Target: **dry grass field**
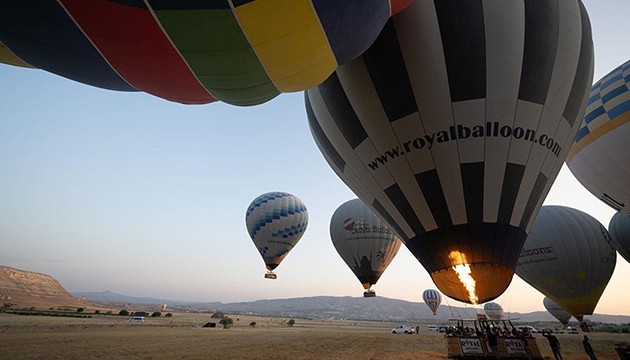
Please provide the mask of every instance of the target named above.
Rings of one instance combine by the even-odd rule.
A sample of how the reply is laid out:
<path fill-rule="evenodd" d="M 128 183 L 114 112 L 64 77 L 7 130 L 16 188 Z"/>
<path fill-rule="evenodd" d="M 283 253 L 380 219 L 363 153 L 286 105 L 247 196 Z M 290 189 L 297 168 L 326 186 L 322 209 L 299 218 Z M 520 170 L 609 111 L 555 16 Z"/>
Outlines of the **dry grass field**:
<path fill-rule="evenodd" d="M 0 313 L 0 360 L 48 359 L 141 359 L 145 360 L 176 359 L 366 359 L 446 359 L 446 344 L 441 334 L 427 331 L 425 325 L 421 325 L 420 335 L 393 335 L 390 330 L 397 324 L 376 322 L 334 321 L 296 319 L 293 327 L 285 326 L 288 319 L 232 315 L 235 324 L 229 329 L 200 327 L 211 320 L 209 315 L 175 313 L 172 318 L 147 318 L 145 323 L 130 323 L 127 317 L 99 315 L 88 319 L 39 316 L 24 316 Z M 599 359 L 618 359 L 613 345 L 622 341 L 630 342 L 630 335 L 595 333 L 589 335 Z M 582 350 L 581 335 L 559 334 L 565 359 L 589 359 Z M 540 337 L 539 342 L 543 356 L 552 356 L 546 340 Z M 257 323 L 255 327 L 248 326 L 253 320 Z"/>

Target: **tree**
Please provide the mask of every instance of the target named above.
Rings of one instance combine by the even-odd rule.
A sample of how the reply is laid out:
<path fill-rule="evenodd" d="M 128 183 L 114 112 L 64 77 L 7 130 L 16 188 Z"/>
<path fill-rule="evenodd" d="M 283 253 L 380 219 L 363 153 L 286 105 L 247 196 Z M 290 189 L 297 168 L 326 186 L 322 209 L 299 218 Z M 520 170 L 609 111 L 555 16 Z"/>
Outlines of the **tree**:
<path fill-rule="evenodd" d="M 251 322 L 249 325 L 249 326 L 254 327 L 256 326 L 256 322 Z"/>
<path fill-rule="evenodd" d="M 170 313 L 165 314 L 165 317 L 169 317 L 169 318 L 173 316 L 173 314 L 169 312 Z"/>
<path fill-rule="evenodd" d="M 123 309 L 124 310 L 120 310 L 119 315 L 124 316 L 128 316 L 129 314 L 129 312 L 127 310 Z"/>
<path fill-rule="evenodd" d="M 161 316 L 161 312 L 153 312 L 151 315 L 151 317 L 159 317 Z"/>
<path fill-rule="evenodd" d="M 80 307 L 82 308 L 79 308 L 75 311 L 78 313 L 82 313 L 84 310 L 84 308 Z"/>
<path fill-rule="evenodd" d="M 100 314 L 100 309 L 99 311 L 98 309 L 93 312 L 96 314 Z"/>
<path fill-rule="evenodd" d="M 225 317 L 224 313 L 220 311 L 215 312 L 212 316 L 211 314 L 211 318 L 217 318 L 221 319 Z"/>
<path fill-rule="evenodd" d="M 295 321 L 294 319 L 290 319 L 287 323 L 287 324 L 289 327 L 293 327 L 294 323 L 295 325 Z"/>
<path fill-rule="evenodd" d="M 233 324 L 233 319 L 232 319 L 228 317 L 225 317 L 221 319 L 219 323 L 224 326 L 222 327 L 225 329 L 229 327 L 229 326 Z"/>

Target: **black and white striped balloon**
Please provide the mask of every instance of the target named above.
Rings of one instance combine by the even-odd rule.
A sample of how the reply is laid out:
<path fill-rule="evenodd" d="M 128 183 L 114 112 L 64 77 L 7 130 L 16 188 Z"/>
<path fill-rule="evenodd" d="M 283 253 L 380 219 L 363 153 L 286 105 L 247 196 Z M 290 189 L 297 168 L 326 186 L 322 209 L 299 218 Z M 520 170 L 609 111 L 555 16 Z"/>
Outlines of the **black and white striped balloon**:
<path fill-rule="evenodd" d="M 593 78 L 593 47 L 589 18 L 581 0 L 416 0 L 411 6 L 392 18 L 371 48 L 358 59 L 341 67 L 321 85 L 306 92 L 305 99 L 310 128 L 318 146 L 332 168 L 360 199 L 392 227 L 428 272 L 439 289 L 448 296 L 466 302 L 487 302 L 499 296 L 509 285 L 528 230 L 561 167 L 584 114 L 586 97 Z M 454 267 L 463 265 L 473 283 L 472 290 L 464 286 Z"/>

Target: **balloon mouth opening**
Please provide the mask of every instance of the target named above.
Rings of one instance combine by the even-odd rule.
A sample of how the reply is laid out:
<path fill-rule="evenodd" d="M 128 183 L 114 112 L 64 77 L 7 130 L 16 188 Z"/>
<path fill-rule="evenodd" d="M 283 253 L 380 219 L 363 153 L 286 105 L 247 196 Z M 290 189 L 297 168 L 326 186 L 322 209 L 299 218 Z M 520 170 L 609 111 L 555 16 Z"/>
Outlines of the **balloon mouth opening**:
<path fill-rule="evenodd" d="M 514 270 L 504 265 L 481 263 L 456 263 L 452 267 L 438 270 L 430 273 L 433 281 L 440 291 L 447 296 L 461 302 L 472 304 L 478 304 L 490 301 L 498 297 L 507 289 L 514 275 Z"/>
<path fill-rule="evenodd" d="M 266 265 L 266 269 L 270 272 L 271 272 L 276 269 L 279 264 L 267 263 L 268 264 L 264 264 Z"/>
<path fill-rule="evenodd" d="M 371 285 L 373 284 L 367 283 L 362 283 L 363 288 L 366 290 L 370 290 L 371 289 Z"/>

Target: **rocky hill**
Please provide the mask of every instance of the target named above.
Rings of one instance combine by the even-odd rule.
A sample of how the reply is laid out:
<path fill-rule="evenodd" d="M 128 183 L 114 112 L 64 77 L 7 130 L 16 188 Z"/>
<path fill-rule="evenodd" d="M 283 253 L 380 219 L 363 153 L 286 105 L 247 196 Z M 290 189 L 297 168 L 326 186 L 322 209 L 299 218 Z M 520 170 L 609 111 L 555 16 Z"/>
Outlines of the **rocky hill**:
<path fill-rule="evenodd" d="M 67 291 L 63 287 L 57 280 L 48 275 L 20 270 L 10 267 L 0 266 L 0 305 L 7 304 L 11 304 L 12 308 L 34 307 L 40 309 L 47 309 L 51 307 L 61 307 L 76 308 L 86 306 L 83 302 L 75 298 Z"/>

